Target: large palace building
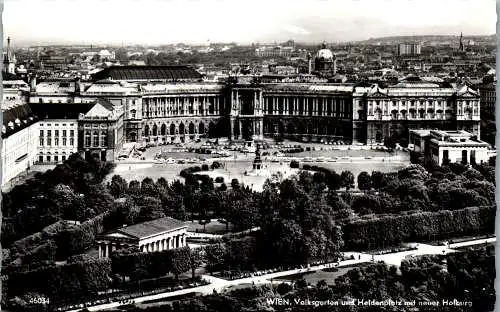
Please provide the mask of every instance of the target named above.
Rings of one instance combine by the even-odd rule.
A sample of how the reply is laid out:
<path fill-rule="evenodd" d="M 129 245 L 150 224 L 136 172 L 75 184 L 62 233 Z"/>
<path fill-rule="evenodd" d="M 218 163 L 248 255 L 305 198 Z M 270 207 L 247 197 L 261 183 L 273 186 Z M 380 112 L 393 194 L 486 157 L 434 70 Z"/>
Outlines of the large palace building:
<path fill-rule="evenodd" d="M 374 144 L 383 142 L 384 138 L 397 134 L 408 137 L 408 130 L 422 128 L 448 130 L 465 130 L 479 136 L 480 106 L 478 93 L 466 86 L 446 85 L 422 81 L 416 77 L 409 77 L 398 84 L 383 88 L 376 85 L 284 83 L 276 84 L 244 83 L 211 83 L 201 82 L 199 73 L 187 67 L 156 67 L 124 66 L 108 68 L 91 83 L 74 82 L 32 82 L 29 101 L 34 111 L 43 111 L 43 107 L 57 107 L 57 111 L 71 110 L 74 106 L 106 99 L 107 108 L 114 119 L 106 119 L 110 123 L 106 127 L 123 128 L 123 142 L 184 142 L 204 136 L 213 137 L 227 137 L 233 140 L 260 140 L 266 137 L 280 136 L 301 141 L 340 140 L 350 143 Z M 116 120 L 123 124 L 112 126 L 112 120 Z"/>

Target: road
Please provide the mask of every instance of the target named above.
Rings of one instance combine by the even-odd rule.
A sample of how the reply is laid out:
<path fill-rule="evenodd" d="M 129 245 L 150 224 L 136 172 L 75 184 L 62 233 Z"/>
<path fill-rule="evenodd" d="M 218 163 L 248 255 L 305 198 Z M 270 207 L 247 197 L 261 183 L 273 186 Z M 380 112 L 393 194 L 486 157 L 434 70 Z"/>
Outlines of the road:
<path fill-rule="evenodd" d="M 192 293 L 198 293 L 206 295 L 212 294 L 214 290 L 220 293 L 229 287 L 244 284 L 266 284 L 271 283 L 271 280 L 280 277 L 302 273 L 313 272 L 327 268 L 335 267 L 337 263 L 330 263 L 311 267 L 304 269 L 297 269 L 238 279 L 230 281 L 207 275 L 201 276 L 206 280 L 210 282 L 210 284 L 203 286 L 146 296 L 134 298 L 131 303 L 141 303 L 149 301 L 169 298 Z M 411 256 L 429 255 L 446 254 L 456 252 L 455 248 L 496 242 L 496 238 L 488 238 L 452 244 L 448 246 L 436 246 L 418 243 L 411 243 L 406 245 L 417 246 L 417 250 L 406 251 L 381 255 L 374 255 L 366 253 L 352 252 L 347 252 L 343 254 L 347 257 L 354 256 L 354 260 L 347 260 L 339 262 L 337 267 L 343 267 L 372 262 L 372 260 L 376 262 L 382 261 L 389 265 L 400 266 L 402 260 Z M 118 307 L 122 305 L 117 301 L 112 303 L 99 305 L 86 308 L 90 311 L 98 311 Z M 69 312 L 77 312 L 82 308 L 68 311 Z"/>

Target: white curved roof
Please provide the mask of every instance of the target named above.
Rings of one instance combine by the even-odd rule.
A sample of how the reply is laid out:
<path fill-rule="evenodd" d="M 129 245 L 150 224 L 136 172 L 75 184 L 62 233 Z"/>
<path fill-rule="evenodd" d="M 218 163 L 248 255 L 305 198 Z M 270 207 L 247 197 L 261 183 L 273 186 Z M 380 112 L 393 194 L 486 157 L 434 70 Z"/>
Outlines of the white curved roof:
<path fill-rule="evenodd" d="M 327 49 L 322 49 L 317 52 L 316 58 L 331 59 L 335 58 L 331 50 Z"/>

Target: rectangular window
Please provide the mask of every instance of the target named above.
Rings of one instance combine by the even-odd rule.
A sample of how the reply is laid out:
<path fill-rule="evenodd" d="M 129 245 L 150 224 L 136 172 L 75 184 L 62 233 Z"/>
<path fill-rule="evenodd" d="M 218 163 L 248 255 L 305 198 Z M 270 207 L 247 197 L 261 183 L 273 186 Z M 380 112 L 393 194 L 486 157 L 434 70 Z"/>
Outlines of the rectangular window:
<path fill-rule="evenodd" d="M 72 138 L 70 138 L 70 146 L 74 146 L 74 139 Z"/>
<path fill-rule="evenodd" d="M 62 156 L 62 161 L 65 161 L 66 160 L 66 156 Z"/>
<path fill-rule="evenodd" d="M 70 136 L 73 137 L 74 137 L 74 130 L 70 130 Z"/>
<path fill-rule="evenodd" d="M 39 146 L 44 146 L 44 139 L 42 138 L 38 139 L 41 140 L 39 142 Z"/>
<path fill-rule="evenodd" d="M 43 156 L 39 156 L 39 162 L 43 162 Z"/>
<path fill-rule="evenodd" d="M 67 131 L 66 130 L 62 130 L 62 134 L 65 138 L 67 134 Z"/>
<path fill-rule="evenodd" d="M 51 156 L 46 156 L 47 163 L 48 162 L 52 161 L 51 160 Z"/>
<path fill-rule="evenodd" d="M 59 130 L 55 130 L 55 137 L 58 137 L 59 135 Z"/>
<path fill-rule="evenodd" d="M 54 161 L 56 161 L 57 163 L 58 159 L 58 156 L 56 156 L 58 155 L 54 156 Z"/>
<path fill-rule="evenodd" d="M 51 146 L 51 138 L 49 138 L 51 137 L 47 138 L 47 146 Z"/>
<path fill-rule="evenodd" d="M 447 150 L 443 150 L 443 159 L 449 159 L 449 151 Z"/>
<path fill-rule="evenodd" d="M 50 137 L 51 137 L 51 133 L 52 135 L 51 130 L 47 130 L 47 136 Z"/>
<path fill-rule="evenodd" d="M 55 146 L 59 146 L 59 139 L 57 136 L 54 141 L 55 145 L 54 143 Z"/>
<path fill-rule="evenodd" d="M 65 136 L 62 140 L 63 146 L 66 146 L 67 144 L 67 139 Z"/>
<path fill-rule="evenodd" d="M 40 137 L 43 137 L 44 135 L 44 131 L 42 130 L 40 130 Z"/>

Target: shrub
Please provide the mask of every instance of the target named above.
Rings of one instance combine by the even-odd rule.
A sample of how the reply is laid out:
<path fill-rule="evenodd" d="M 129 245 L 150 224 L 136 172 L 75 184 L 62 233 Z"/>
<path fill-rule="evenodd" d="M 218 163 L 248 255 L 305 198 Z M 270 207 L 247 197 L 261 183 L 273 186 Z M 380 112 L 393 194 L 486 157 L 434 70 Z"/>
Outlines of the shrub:
<path fill-rule="evenodd" d="M 214 161 L 211 166 L 212 170 L 221 168 L 222 166 L 222 164 L 220 162 L 216 161 Z"/>
<path fill-rule="evenodd" d="M 291 160 L 290 167 L 290 168 L 294 168 L 298 169 L 299 167 L 299 162 L 295 160 L 293 160 L 292 162 Z"/>
<path fill-rule="evenodd" d="M 219 176 L 220 177 L 216 177 L 215 180 L 216 183 L 223 183 L 224 182 L 224 178 Z"/>

